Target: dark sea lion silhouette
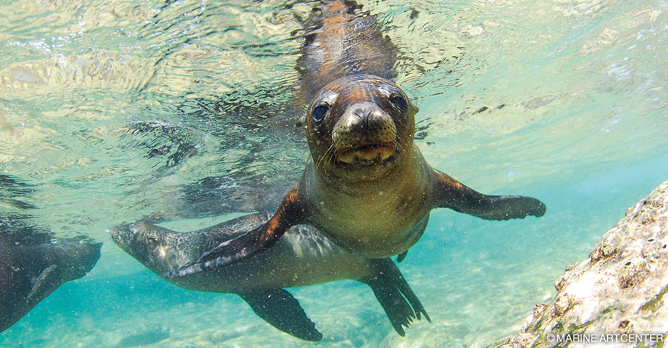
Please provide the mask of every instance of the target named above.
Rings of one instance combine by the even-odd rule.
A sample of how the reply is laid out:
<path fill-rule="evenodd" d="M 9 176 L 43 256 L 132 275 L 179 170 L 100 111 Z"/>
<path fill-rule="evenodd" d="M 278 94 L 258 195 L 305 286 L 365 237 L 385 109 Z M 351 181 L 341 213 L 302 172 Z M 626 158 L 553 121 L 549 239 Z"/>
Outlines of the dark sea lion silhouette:
<path fill-rule="evenodd" d="M 101 243 L 91 243 L 85 240 L 68 239 L 54 240 L 52 234 L 38 231 L 35 227 L 24 225 L 15 218 L 6 218 L 0 217 L 0 331 L 4 331 L 20 319 L 39 303 L 64 283 L 84 276 L 92 269 L 100 257 Z"/>
<path fill-rule="evenodd" d="M 429 320 L 428 315 L 400 272 L 389 258 L 371 259 L 349 254 L 312 227 L 303 225 L 292 228 L 267 252 L 251 257 L 225 268 L 169 279 L 172 283 L 185 289 L 236 294 L 243 298 L 260 317 L 275 327 L 298 338 L 313 341 L 321 340 L 322 336 L 295 298 L 283 288 L 310 285 L 343 279 L 357 280 L 370 286 L 398 334 L 404 336 L 404 326 L 408 327 L 414 318 L 421 319 L 422 314 Z M 249 215 L 195 232 L 179 233 L 145 222 L 112 228 L 110 232 L 115 243 L 149 269 L 159 275 L 198 259 L 204 251 L 216 245 L 222 240 L 233 239 L 247 230 L 248 226 L 261 225 L 271 217 L 271 213 Z"/>
<path fill-rule="evenodd" d="M 430 211 L 435 208 L 446 208 L 490 220 L 504 220 L 544 215 L 547 207 L 537 199 L 523 196 L 493 196 L 481 194 L 428 165 L 413 141 L 417 108 L 392 80 L 396 49 L 389 39 L 380 33 L 374 16 L 354 13 L 360 7 L 351 1 L 326 2 L 316 13 L 308 29 L 299 62 L 301 83 L 296 99 L 308 100 L 309 105 L 301 123 L 306 125 L 306 134 L 311 154 L 301 180 L 285 197 L 275 213 L 267 222 L 233 239 L 225 240 L 202 255 L 197 261 L 166 273 L 166 277 L 172 278 L 224 267 L 269 249 L 293 226 L 304 224 L 313 226 L 351 254 L 369 258 L 383 258 L 399 254 L 400 261 L 409 248 L 420 238 L 426 227 Z M 267 263 L 265 267 L 270 270 L 281 266 Z"/>

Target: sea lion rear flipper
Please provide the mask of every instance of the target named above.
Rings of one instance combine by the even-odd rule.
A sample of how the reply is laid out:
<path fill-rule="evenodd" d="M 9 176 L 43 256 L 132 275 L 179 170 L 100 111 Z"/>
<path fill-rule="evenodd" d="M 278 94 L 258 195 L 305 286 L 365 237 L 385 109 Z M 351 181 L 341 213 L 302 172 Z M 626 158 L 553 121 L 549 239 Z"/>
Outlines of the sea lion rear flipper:
<path fill-rule="evenodd" d="M 169 279 L 220 268 L 250 257 L 270 248 L 292 226 L 306 222 L 305 211 L 299 199 L 299 184 L 286 195 L 274 216 L 264 224 L 246 233 L 225 241 L 204 254 L 196 261 L 172 271 L 166 273 L 162 276 Z"/>
<path fill-rule="evenodd" d="M 515 195 L 495 196 L 482 194 L 464 185 L 446 174 L 434 169 L 433 172 L 437 176 L 436 199 L 435 207 L 449 208 L 459 212 L 475 216 L 489 220 L 505 220 L 521 218 L 531 215 L 539 217 L 544 215 L 546 211 L 546 205 L 537 199 L 531 197 Z"/>
<path fill-rule="evenodd" d="M 315 324 L 310 320 L 297 300 L 287 291 L 283 289 L 270 289 L 268 290 L 260 290 L 249 292 L 238 293 L 250 306 L 257 315 L 273 326 L 282 331 L 301 339 L 311 341 L 318 341 L 322 339 L 322 334 L 315 328 Z"/>
<path fill-rule="evenodd" d="M 384 259 L 374 259 L 370 260 L 375 271 L 374 275 L 358 280 L 370 286 L 393 326 L 396 332 L 401 336 L 405 336 L 403 326 L 408 327 L 415 317 L 420 321 L 422 314 L 430 322 L 430 318 L 420 301 L 414 293 L 397 267 L 388 257 Z"/>

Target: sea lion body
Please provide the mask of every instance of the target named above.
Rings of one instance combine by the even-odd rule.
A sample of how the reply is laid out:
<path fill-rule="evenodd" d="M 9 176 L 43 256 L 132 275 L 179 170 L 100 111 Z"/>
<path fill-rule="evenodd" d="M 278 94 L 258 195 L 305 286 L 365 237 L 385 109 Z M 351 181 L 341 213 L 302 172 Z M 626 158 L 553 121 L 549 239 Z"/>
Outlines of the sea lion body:
<path fill-rule="evenodd" d="M 344 279 L 357 280 L 370 286 L 397 332 L 403 336 L 404 330 L 414 318 L 420 319 L 423 314 L 428 319 L 428 315 L 391 259 L 369 259 L 348 253 L 312 227 L 303 225 L 292 228 L 270 250 L 227 267 L 205 272 L 201 272 L 167 280 L 180 287 L 191 290 L 237 294 L 242 297 L 261 318 L 282 331 L 306 340 L 316 341 L 323 338 L 296 300 L 283 288 L 312 285 Z M 248 226 L 260 226 L 271 217 L 272 213 L 259 213 L 245 216 L 194 232 L 178 233 L 153 224 L 142 222 L 113 228 L 110 232 L 115 243 L 152 271 L 159 275 L 197 260 L 207 250 L 215 246 L 222 240 L 229 240 L 244 234 Z"/>
<path fill-rule="evenodd" d="M 350 255 L 314 229 L 307 226 L 297 226 L 286 233 L 285 240 L 281 239 L 271 250 L 228 267 L 167 280 L 176 285 L 191 290 L 227 293 L 234 293 L 254 290 L 305 286 L 343 279 L 361 279 L 371 274 L 371 267 L 367 259 L 356 255 Z M 112 230 L 112 239 L 123 249 L 158 275 L 196 260 L 207 250 L 215 246 L 222 240 L 231 239 L 250 226 L 258 226 L 270 218 L 270 214 L 252 214 L 245 217 L 197 231 L 185 233 L 178 233 L 150 223 L 140 222 Z M 273 264 L 279 266 L 268 270 L 266 264 Z"/>
<path fill-rule="evenodd" d="M 420 238 L 426 227 L 430 210 L 437 208 L 448 208 L 485 219 L 504 220 L 544 215 L 546 206 L 537 199 L 523 196 L 491 196 L 480 193 L 428 165 L 413 141 L 417 108 L 403 91 L 392 81 L 396 48 L 378 31 L 374 16 L 354 13 L 358 7 L 352 1 L 327 2 L 307 33 L 299 64 L 302 83 L 296 95 L 309 97 L 309 104 L 299 124 L 304 126 L 311 156 L 299 183 L 287 194 L 272 218 L 264 224 L 232 240 L 226 240 L 202 255 L 196 262 L 166 273 L 166 277 L 171 278 L 224 267 L 271 248 L 290 227 L 302 224 L 312 225 L 351 254 L 369 258 L 380 258 L 398 255 L 400 262 L 410 247 Z"/>
<path fill-rule="evenodd" d="M 367 74 L 357 74 L 335 80 L 322 88 L 307 110 L 307 137 L 312 156 L 298 185 L 299 200 L 306 211 L 305 219 L 345 248 L 366 257 L 387 257 L 407 251 L 422 235 L 428 220 L 428 215 L 434 204 L 434 184 L 436 179 L 417 147 L 411 142 L 414 131 L 414 115 L 417 110 L 410 102 L 401 89 L 388 80 Z M 391 98 L 402 98 L 406 103 L 403 111 L 391 103 Z M 327 111 L 321 120 L 316 121 L 313 115 L 316 109 L 326 107 Z"/>
<path fill-rule="evenodd" d="M 299 187 L 301 196 L 310 207 L 310 224 L 327 233 L 328 236 L 355 255 L 362 255 L 366 257 L 389 257 L 406 251 L 420 238 L 426 227 L 428 221 L 429 205 L 424 202 L 428 200 L 429 185 L 424 185 L 429 182 L 425 179 L 412 181 L 410 185 L 379 185 L 364 194 L 350 195 L 342 195 L 324 182 L 307 172 Z M 426 175 L 413 170 L 410 174 L 417 177 Z M 409 196 L 401 194 L 405 192 L 410 192 Z M 346 187 L 343 191 L 354 190 Z M 314 170 L 310 165 L 307 171 Z M 329 202 L 321 205 L 320 202 Z M 385 198 L 386 195 L 392 198 Z"/>
<path fill-rule="evenodd" d="M 5 330 L 18 321 L 41 301 L 57 289 L 63 283 L 83 277 L 93 268 L 100 256 L 100 250 L 101 244 L 93 244 L 85 242 L 64 240 L 56 241 L 50 241 L 48 235 L 34 234 L 27 238 L 10 233 L 0 227 L 0 332 Z"/>

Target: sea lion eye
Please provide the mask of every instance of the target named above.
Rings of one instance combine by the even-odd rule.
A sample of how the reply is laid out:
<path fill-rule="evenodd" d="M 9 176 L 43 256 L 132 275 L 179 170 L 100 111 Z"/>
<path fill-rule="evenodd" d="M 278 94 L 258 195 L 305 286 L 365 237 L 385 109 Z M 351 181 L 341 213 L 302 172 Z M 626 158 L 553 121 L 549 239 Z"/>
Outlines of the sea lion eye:
<path fill-rule="evenodd" d="M 396 107 L 404 114 L 407 110 L 407 102 L 403 97 L 398 95 L 390 96 L 390 100 L 392 104 Z"/>
<path fill-rule="evenodd" d="M 319 105 L 313 110 L 312 115 L 313 119 L 317 122 L 321 121 L 325 116 L 329 109 L 329 106 L 325 105 Z"/>

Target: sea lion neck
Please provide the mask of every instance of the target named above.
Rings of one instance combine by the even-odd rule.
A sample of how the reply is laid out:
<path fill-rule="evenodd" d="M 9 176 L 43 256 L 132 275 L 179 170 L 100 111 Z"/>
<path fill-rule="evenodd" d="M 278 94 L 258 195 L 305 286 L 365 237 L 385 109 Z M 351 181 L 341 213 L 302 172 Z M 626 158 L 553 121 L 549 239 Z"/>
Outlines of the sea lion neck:
<path fill-rule="evenodd" d="M 411 153 L 404 156 L 397 156 L 394 163 L 388 164 L 387 170 L 380 171 L 376 168 L 371 169 L 363 168 L 359 168 L 355 170 L 339 170 L 321 171 L 313 165 L 309 165 L 312 171 L 312 179 L 314 184 L 321 188 L 322 191 L 329 191 L 333 193 L 342 193 L 353 196 L 363 196 L 377 192 L 379 188 L 403 181 L 407 174 L 415 171 L 416 164 L 413 160 L 415 156 Z"/>

